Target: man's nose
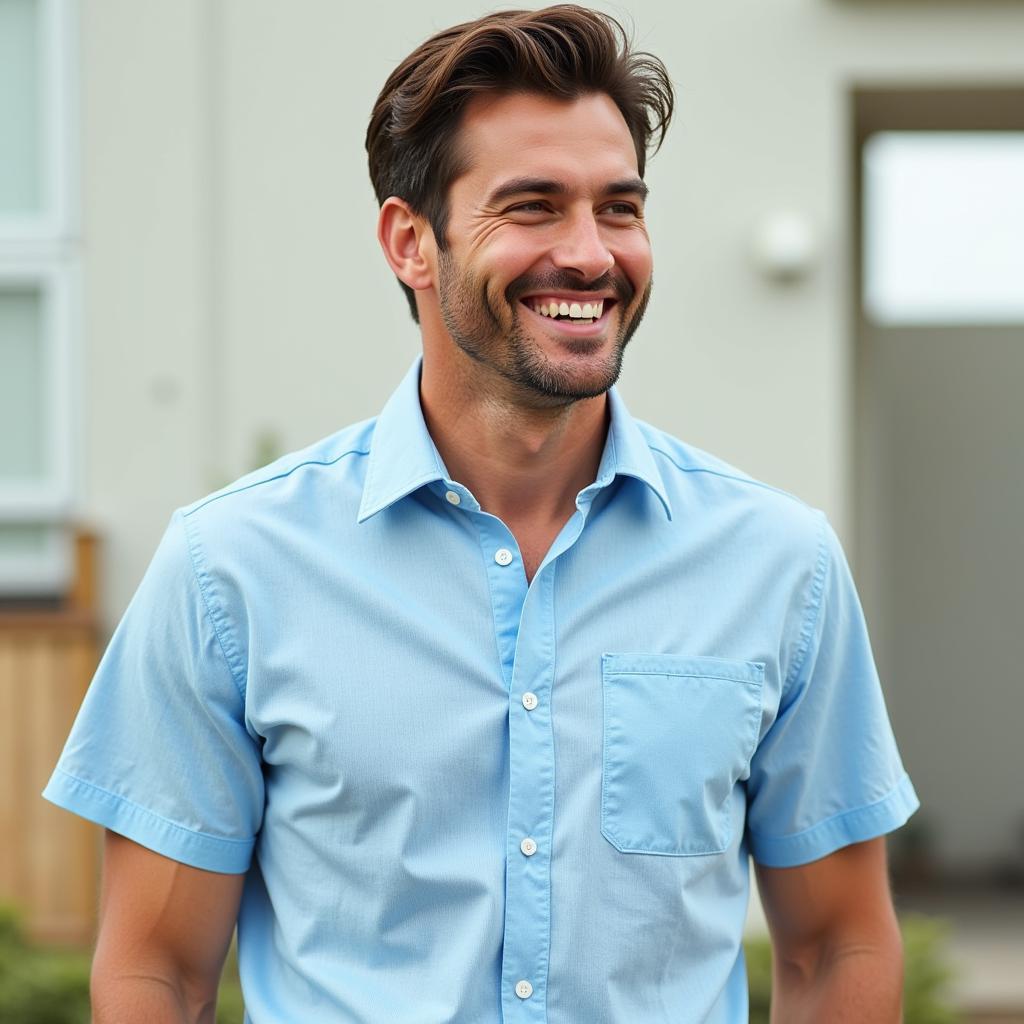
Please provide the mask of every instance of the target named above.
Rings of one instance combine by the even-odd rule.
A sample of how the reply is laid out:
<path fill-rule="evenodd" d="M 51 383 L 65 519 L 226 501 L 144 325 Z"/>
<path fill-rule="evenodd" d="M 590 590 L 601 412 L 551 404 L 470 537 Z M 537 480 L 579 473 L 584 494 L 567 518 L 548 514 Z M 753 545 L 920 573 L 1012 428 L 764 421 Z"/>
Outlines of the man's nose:
<path fill-rule="evenodd" d="M 614 266 L 615 259 L 602 236 L 600 227 L 593 213 L 589 212 L 572 218 L 565 228 L 565 233 L 552 253 L 552 260 L 557 267 L 576 271 L 581 277 L 588 281 L 598 278 Z"/>

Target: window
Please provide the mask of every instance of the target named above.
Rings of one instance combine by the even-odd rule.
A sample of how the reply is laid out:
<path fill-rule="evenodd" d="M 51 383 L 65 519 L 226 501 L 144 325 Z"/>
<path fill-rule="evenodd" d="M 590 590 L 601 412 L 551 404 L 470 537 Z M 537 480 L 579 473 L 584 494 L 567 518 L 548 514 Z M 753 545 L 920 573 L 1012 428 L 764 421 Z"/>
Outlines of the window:
<path fill-rule="evenodd" d="M 75 293 L 80 249 L 72 206 L 70 86 L 72 69 L 73 0 L 0 0 L 0 596 L 53 594 L 63 590 L 71 570 L 70 543 L 65 531 L 73 503 L 74 361 L 77 324 Z"/>
<path fill-rule="evenodd" d="M 1024 135 L 1022 131 L 886 131 L 871 135 L 864 146 L 864 304 L 869 317 L 879 325 L 1024 323 Z"/>

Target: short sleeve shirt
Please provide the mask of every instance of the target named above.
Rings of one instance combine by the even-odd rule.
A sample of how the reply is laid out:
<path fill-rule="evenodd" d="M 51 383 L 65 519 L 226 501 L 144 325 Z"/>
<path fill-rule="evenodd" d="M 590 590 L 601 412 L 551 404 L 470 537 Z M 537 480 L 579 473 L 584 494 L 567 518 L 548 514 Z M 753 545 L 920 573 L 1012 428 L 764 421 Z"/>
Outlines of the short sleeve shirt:
<path fill-rule="evenodd" d="M 900 826 L 918 805 L 893 740 L 857 594 L 837 537 L 822 512 L 633 417 L 615 388 L 609 392 L 610 421 L 600 468 L 528 584 L 515 536 L 448 473 L 424 424 L 417 360 L 378 418 L 354 425 L 174 512 L 147 572 L 108 646 L 45 796 L 168 857 L 211 871 L 246 874 L 239 924 L 240 967 L 248 1021 L 316 1020 L 320 1024 L 579 1024 L 740 1024 L 748 1019 L 741 937 L 749 894 L 749 857 L 769 866 L 799 865 Z"/>

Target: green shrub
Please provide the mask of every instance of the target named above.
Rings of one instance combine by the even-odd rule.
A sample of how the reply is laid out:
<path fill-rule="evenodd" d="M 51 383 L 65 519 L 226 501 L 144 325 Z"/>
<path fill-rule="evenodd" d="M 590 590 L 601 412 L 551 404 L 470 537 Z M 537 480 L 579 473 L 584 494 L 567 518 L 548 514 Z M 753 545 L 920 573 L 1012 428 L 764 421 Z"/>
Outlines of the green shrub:
<path fill-rule="evenodd" d="M 0 907 L 0 1021 L 21 1024 L 89 1024 L 89 972 L 90 956 L 86 953 L 36 949 L 25 941 L 17 913 L 8 907 Z"/>
<path fill-rule="evenodd" d="M 950 1005 L 948 991 L 954 972 L 947 959 L 945 948 L 950 928 L 945 922 L 920 915 L 907 915 L 902 921 L 905 961 L 904 1005 L 906 1024 L 954 1024 L 960 1019 Z"/>

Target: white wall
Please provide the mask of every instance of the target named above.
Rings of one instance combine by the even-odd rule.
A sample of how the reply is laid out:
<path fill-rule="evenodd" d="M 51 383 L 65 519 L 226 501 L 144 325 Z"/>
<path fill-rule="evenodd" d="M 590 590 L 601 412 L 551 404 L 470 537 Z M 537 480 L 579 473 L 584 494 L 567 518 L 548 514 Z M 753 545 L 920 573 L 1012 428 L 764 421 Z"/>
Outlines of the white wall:
<path fill-rule="evenodd" d="M 208 338 L 204 254 L 209 231 L 204 212 L 208 182 L 201 126 L 207 99 L 203 76 L 199 3 L 123 0 L 82 4 L 82 132 L 84 273 L 84 421 L 83 514 L 100 530 L 104 547 L 101 580 L 105 618 L 112 627 L 138 582 L 173 507 L 202 488 L 207 435 L 204 424 L 206 345 Z"/>
<path fill-rule="evenodd" d="M 373 239 L 376 208 L 366 171 L 362 137 L 375 95 L 392 67 L 432 31 L 492 8 L 462 2 L 346 6 L 330 0 L 90 0 L 82 4 L 85 297 L 83 512 L 105 535 L 104 615 L 112 626 L 130 598 L 172 509 L 253 467 L 256 434 L 274 429 L 286 449 L 297 447 L 375 413 L 418 350 L 418 335 Z M 635 413 L 826 509 L 845 541 L 851 540 L 850 164 L 849 85 L 1024 80 L 1024 6 L 984 0 L 961 4 L 835 0 L 743 0 L 727 4 L 636 1 L 629 9 L 600 5 L 634 22 L 639 42 L 664 58 L 678 86 L 678 112 L 664 149 L 648 166 L 657 282 L 648 318 L 628 351 L 621 388 Z M 746 258 L 749 231 L 760 215 L 782 206 L 807 212 L 821 232 L 822 262 L 811 279 L 790 289 L 769 285 Z"/>

